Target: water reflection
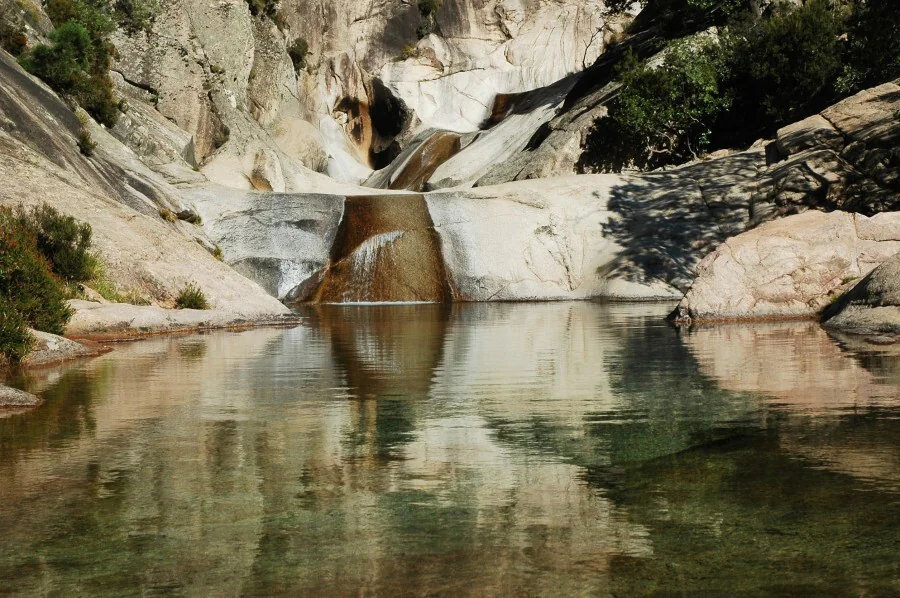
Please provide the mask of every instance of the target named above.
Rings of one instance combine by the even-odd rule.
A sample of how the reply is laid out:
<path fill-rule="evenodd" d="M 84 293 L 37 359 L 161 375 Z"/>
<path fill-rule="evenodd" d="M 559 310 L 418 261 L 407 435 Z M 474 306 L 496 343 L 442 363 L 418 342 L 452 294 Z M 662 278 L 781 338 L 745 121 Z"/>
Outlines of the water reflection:
<path fill-rule="evenodd" d="M 900 398 L 892 358 L 838 342 L 807 323 L 676 331 L 661 320 L 668 307 L 562 303 L 546 305 L 322 307 L 307 312 L 303 327 L 142 340 L 95 360 L 13 381 L 48 400 L 39 411 L 0 420 L 0 593 L 263 595 L 310 593 L 575 594 L 651 593 L 664 587 L 683 592 L 818 590 L 838 581 L 854 593 L 896 590 L 899 523 L 890 514 L 900 492 Z"/>

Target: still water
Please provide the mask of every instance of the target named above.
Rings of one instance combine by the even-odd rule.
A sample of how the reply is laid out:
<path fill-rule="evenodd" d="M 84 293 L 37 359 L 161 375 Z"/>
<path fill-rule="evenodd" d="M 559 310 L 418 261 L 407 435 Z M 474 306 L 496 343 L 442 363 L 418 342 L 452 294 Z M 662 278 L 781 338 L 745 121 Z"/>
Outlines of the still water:
<path fill-rule="evenodd" d="M 302 326 L 153 339 L 127 344 L 100 358 L 11 378 L 10 383 L 42 395 L 47 403 L 37 411 L 0 418 L 0 594 L 74 596 L 186 595 L 191 596 L 353 595 L 734 595 L 897 595 L 900 587 L 900 353 L 831 336 L 811 322 L 676 330 L 661 319 L 670 307 L 562 303 L 441 306 L 334 307 L 309 310 Z"/>

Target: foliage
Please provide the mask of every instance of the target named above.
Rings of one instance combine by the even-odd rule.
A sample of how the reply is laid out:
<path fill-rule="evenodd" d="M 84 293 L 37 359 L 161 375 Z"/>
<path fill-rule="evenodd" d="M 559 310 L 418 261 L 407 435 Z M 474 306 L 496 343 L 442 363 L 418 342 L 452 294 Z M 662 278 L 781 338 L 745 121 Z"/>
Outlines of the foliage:
<path fill-rule="evenodd" d="M 443 0 L 417 0 L 417 6 L 421 19 L 416 31 L 417 38 L 421 39 L 431 34 L 435 29 L 435 13 L 443 6 Z"/>
<path fill-rule="evenodd" d="M 619 97 L 610 103 L 608 116 L 597 120 L 586 138 L 579 166 L 582 170 L 617 171 L 627 167 L 651 168 L 680 163 L 705 150 L 746 145 L 777 130 L 781 126 L 803 118 L 858 89 L 900 76 L 900 1 L 875 2 L 871 0 L 811 0 L 800 7 L 777 3 L 758 18 L 751 12 L 719 29 L 719 44 L 706 44 L 694 59 L 678 47 L 685 42 L 675 42 L 663 66 L 655 71 L 626 59 L 621 74 L 623 87 Z M 693 6 L 706 10 L 707 0 L 689 0 Z"/>
<path fill-rule="evenodd" d="M 426 37 L 432 33 L 433 29 L 433 22 L 429 19 L 423 19 L 420 23 L 416 30 L 417 38 L 421 39 Z"/>
<path fill-rule="evenodd" d="M 134 35 L 141 32 L 150 32 L 157 17 L 160 11 L 160 7 L 157 0 L 116 0 L 113 8 L 116 19 L 120 26 L 130 35 Z"/>
<path fill-rule="evenodd" d="M 44 80 L 57 91 L 75 101 L 100 122 L 111 127 L 116 123 L 119 112 L 108 71 L 114 49 L 105 38 L 114 26 L 97 10 L 91 9 L 76 18 L 69 16 L 75 3 L 66 4 L 67 0 L 52 0 L 48 7 L 55 7 L 58 18 L 69 18 L 48 35 L 53 44 L 49 46 L 40 44 L 21 55 L 20 62 L 25 69 Z"/>
<path fill-rule="evenodd" d="M 645 169 L 679 163 L 696 157 L 709 147 L 713 127 L 719 115 L 730 106 L 731 98 L 722 88 L 727 56 L 717 41 L 709 38 L 700 38 L 675 44 L 670 48 L 664 64 L 653 70 L 629 53 L 621 66 L 622 91 L 609 108 L 609 116 L 598 120 L 589 133 L 579 167 L 583 170 L 619 171 L 629 167 Z"/>
<path fill-rule="evenodd" d="M 401 58 L 406 59 L 417 58 L 419 55 L 419 51 L 416 45 L 412 44 L 407 44 L 402 48 L 401 53 Z"/>
<path fill-rule="evenodd" d="M 443 5 L 443 0 L 418 0 L 417 5 L 420 15 L 427 17 L 437 12 Z"/>
<path fill-rule="evenodd" d="M 300 70 L 306 67 L 306 61 L 309 51 L 309 46 L 307 40 L 301 37 L 296 39 L 288 49 L 288 54 L 294 66 L 295 70 Z"/>
<path fill-rule="evenodd" d="M 132 289 L 126 292 L 121 292 L 117 286 L 112 282 L 107 274 L 104 264 L 98 260 L 96 266 L 93 278 L 84 284 L 99 293 L 106 300 L 116 303 L 125 303 L 135 305 L 150 305 L 149 301 L 136 289 Z"/>
<path fill-rule="evenodd" d="M 92 230 L 89 224 L 80 222 L 73 217 L 61 214 L 51 206 L 44 204 L 29 211 L 21 210 L 16 213 L 20 226 L 35 239 L 36 247 L 48 262 L 55 275 L 67 282 L 81 282 L 89 280 L 94 277 L 97 266 L 97 258 L 90 252 L 92 241 Z"/>
<path fill-rule="evenodd" d="M 250 11 L 253 16 L 266 16 L 270 18 L 276 17 L 279 6 L 279 0 L 246 0 Z"/>
<path fill-rule="evenodd" d="M 176 299 L 176 309 L 190 309 L 205 310 L 210 308 L 206 297 L 202 290 L 192 283 L 188 283 L 181 291 Z"/>
<path fill-rule="evenodd" d="M 54 276 L 47 261 L 41 256 L 35 239 L 27 228 L 23 227 L 17 215 L 7 208 L 0 208 L 0 300 L 5 301 L 4 311 L 15 312 L 26 325 L 44 331 L 61 335 L 72 314 L 66 303 L 62 282 Z"/>
<path fill-rule="evenodd" d="M 18 312 L 13 309 L 4 298 L 0 296 L 0 356 L 4 357 L 14 363 L 20 361 L 29 353 L 35 340 L 28 331 L 28 327 Z"/>
<path fill-rule="evenodd" d="M 0 48 L 15 56 L 21 55 L 27 47 L 28 40 L 23 29 L 12 25 L 4 20 L 4 15 L 0 13 Z"/>
<path fill-rule="evenodd" d="M 857 0 L 856 9 L 849 20 L 848 43 L 849 47 L 847 64 L 839 81 L 840 91 L 847 94 L 853 93 L 861 89 L 900 77 L 900 0 Z"/>
<path fill-rule="evenodd" d="M 779 10 L 770 18 L 761 20 L 748 26 L 736 26 L 726 37 L 732 48 L 731 82 L 735 96 L 734 116 L 727 126 L 751 136 L 761 134 L 809 114 L 835 98 L 834 81 L 842 69 L 841 20 L 838 14 L 831 11 L 824 0 L 812 0 L 801 8 Z"/>

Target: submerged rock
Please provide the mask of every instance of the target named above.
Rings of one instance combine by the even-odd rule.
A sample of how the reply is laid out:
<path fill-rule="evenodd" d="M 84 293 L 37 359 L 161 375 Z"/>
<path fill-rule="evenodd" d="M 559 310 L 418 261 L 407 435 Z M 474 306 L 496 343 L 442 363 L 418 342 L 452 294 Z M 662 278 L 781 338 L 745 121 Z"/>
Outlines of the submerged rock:
<path fill-rule="evenodd" d="M 765 224 L 728 240 L 700 262 L 696 279 L 677 310 L 682 317 L 686 315 L 693 320 L 720 320 L 814 316 L 850 286 L 900 250 L 900 213 L 882 213 L 871 218 L 843 212 L 828 213 L 810 211 Z"/>

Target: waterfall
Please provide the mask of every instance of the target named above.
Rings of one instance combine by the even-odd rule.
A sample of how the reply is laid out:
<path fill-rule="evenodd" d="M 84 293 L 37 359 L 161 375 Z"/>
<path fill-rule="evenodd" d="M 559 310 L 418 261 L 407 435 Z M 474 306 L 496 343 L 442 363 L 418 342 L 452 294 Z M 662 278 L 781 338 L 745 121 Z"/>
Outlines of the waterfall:
<path fill-rule="evenodd" d="M 367 239 L 358 247 L 354 250 L 350 257 L 350 279 L 343 298 L 345 302 L 362 301 L 369 299 L 373 296 L 372 292 L 378 266 L 382 263 L 389 268 L 393 260 L 393 251 L 394 243 L 404 235 L 403 231 L 396 230 L 374 235 Z"/>

